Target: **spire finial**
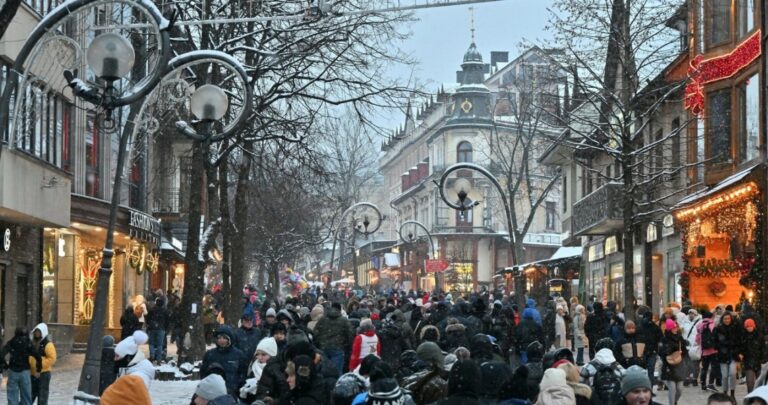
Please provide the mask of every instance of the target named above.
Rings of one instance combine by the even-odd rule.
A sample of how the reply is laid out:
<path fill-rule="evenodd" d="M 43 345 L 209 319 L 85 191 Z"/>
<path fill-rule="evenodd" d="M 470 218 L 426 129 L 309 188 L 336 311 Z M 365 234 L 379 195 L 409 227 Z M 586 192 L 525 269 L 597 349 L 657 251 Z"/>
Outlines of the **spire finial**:
<path fill-rule="evenodd" d="M 475 7 L 471 6 L 469 8 L 471 20 L 471 25 L 470 29 L 471 33 L 471 42 L 475 44 L 475 33 L 474 14 L 474 8 Z"/>

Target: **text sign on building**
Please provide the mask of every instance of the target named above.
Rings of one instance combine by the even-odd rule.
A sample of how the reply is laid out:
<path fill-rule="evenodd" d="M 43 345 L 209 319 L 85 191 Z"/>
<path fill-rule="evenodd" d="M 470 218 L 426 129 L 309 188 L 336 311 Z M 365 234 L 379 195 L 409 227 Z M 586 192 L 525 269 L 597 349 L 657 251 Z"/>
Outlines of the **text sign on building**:
<path fill-rule="evenodd" d="M 449 267 L 449 263 L 445 260 L 441 260 L 425 260 L 425 266 L 426 272 L 442 272 Z"/>
<path fill-rule="evenodd" d="M 159 220 L 149 215 L 136 211 L 130 211 L 130 217 L 129 226 L 131 237 L 157 244 L 160 236 L 160 230 L 161 228 Z"/>

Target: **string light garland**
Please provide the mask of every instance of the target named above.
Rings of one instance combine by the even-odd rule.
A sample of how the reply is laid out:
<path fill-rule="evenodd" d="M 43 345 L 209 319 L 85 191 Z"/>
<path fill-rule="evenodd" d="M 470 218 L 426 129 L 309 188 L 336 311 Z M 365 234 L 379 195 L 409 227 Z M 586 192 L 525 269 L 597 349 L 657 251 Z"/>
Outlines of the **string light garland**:
<path fill-rule="evenodd" d="M 696 115 L 700 115 L 704 109 L 704 85 L 731 77 L 735 75 L 747 67 L 761 56 L 761 29 L 757 31 L 737 46 L 727 54 L 707 59 L 700 55 L 695 56 L 689 64 L 688 75 L 690 80 L 685 89 L 684 107 Z"/>
<path fill-rule="evenodd" d="M 683 299 L 690 299 L 691 277 L 704 278 L 725 278 L 738 277 L 741 286 L 757 291 L 756 297 L 763 297 L 761 281 L 763 277 L 762 248 L 763 242 L 762 227 L 763 213 L 756 207 L 760 207 L 760 191 L 755 182 L 749 182 L 738 187 L 720 194 L 692 207 L 678 211 L 675 215 L 682 237 L 682 246 L 684 269 L 678 282 L 681 287 Z M 731 241 L 730 258 L 706 258 L 698 257 L 699 247 L 704 249 L 710 243 Z M 750 252 L 740 251 L 742 241 L 744 246 L 749 246 Z"/>

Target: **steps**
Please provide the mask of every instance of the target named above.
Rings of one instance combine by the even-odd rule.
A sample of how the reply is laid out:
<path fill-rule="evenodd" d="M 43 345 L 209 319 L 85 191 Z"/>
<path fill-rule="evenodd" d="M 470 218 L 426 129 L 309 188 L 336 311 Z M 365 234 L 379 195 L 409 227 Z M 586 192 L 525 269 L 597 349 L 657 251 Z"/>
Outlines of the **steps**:
<path fill-rule="evenodd" d="M 86 353 L 87 351 L 87 343 L 77 343 L 77 342 L 73 344 L 73 345 L 71 353 Z"/>

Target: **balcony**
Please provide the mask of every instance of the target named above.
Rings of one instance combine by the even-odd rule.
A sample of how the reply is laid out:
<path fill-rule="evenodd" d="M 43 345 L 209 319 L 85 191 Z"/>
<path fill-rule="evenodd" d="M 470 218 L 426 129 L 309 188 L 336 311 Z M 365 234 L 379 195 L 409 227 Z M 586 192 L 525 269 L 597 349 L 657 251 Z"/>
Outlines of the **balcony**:
<path fill-rule="evenodd" d="M 622 184 L 618 183 L 608 183 L 575 203 L 573 208 L 572 223 L 572 233 L 577 236 L 588 235 L 605 235 L 620 229 L 623 223 L 622 219 L 621 202 Z"/>
<path fill-rule="evenodd" d="M 153 214 L 162 214 L 169 215 L 185 213 L 187 210 L 189 196 L 185 193 L 181 193 L 179 189 L 169 190 L 158 193 L 158 195 L 155 199 L 153 205 Z"/>

